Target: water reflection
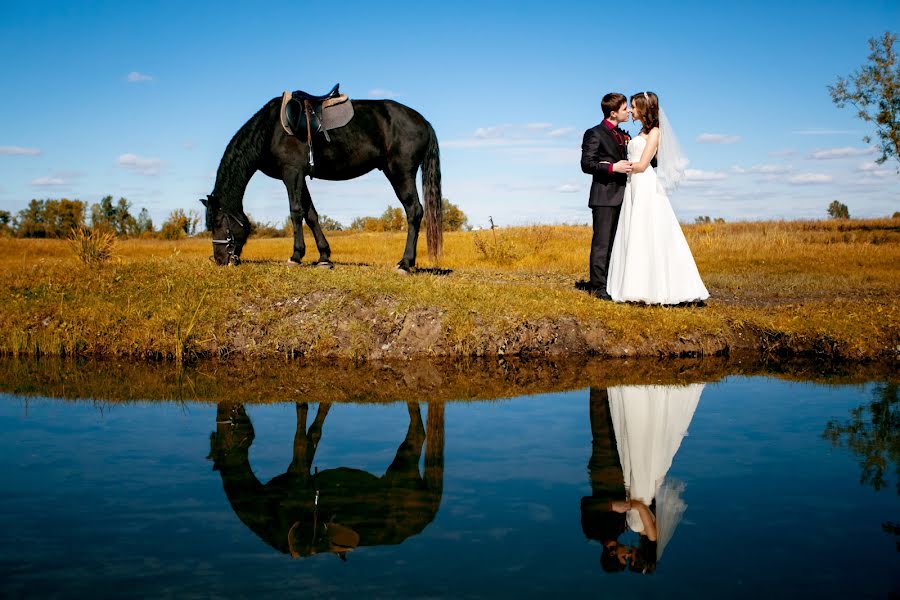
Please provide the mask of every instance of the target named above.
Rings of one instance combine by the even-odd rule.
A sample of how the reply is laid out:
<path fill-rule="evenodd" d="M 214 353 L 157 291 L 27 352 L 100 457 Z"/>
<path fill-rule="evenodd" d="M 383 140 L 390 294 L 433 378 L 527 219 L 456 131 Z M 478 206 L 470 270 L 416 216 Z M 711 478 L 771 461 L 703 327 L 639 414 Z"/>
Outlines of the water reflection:
<path fill-rule="evenodd" d="M 216 430 L 210 437 L 210 458 L 220 475 L 227 498 L 239 519 L 270 546 L 295 558 L 333 552 L 345 561 L 348 553 L 360 546 L 394 545 L 422 532 L 434 519 L 441 502 L 444 467 L 444 406 L 431 404 L 427 412 L 427 429 L 423 424 L 419 403 L 407 402 L 409 422 L 406 434 L 385 473 L 380 476 L 348 466 L 320 471 L 313 465 L 331 403 L 320 403 L 311 425 L 307 428 L 308 404 L 296 403 L 296 426 L 292 459 L 286 471 L 264 484 L 259 481 L 250 466 L 249 451 L 255 437 L 252 423 L 243 405 L 220 402 L 217 407 Z M 425 449 L 424 473 L 418 469 Z"/>
<path fill-rule="evenodd" d="M 705 385 L 694 384 L 686 386 L 619 386 L 608 388 L 590 388 L 590 416 L 592 439 L 592 451 L 588 466 L 592 495 L 581 500 L 582 529 L 587 537 L 601 542 L 604 548 L 601 558 L 602 568 L 610 573 L 626 569 L 642 573 L 653 572 L 687 507 L 681 496 L 685 484 L 666 476 L 687 431 Z"/>

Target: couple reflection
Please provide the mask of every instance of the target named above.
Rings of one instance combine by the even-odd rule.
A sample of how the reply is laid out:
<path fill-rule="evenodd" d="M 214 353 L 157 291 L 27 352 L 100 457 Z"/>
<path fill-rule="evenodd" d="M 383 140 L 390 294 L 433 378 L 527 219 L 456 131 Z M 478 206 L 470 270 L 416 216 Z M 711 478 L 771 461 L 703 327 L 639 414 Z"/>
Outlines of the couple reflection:
<path fill-rule="evenodd" d="M 320 403 L 312 423 L 307 430 L 308 404 L 296 403 L 296 431 L 291 462 L 284 473 L 263 484 L 254 474 L 249 461 L 249 449 L 254 440 L 254 428 L 242 404 L 218 404 L 216 428 L 210 439 L 210 457 L 221 476 L 225 493 L 235 513 L 245 525 L 270 546 L 293 557 L 305 557 L 321 553 L 333 553 L 346 561 L 347 553 L 358 547 L 397 544 L 422 531 L 435 517 L 441 501 L 443 482 L 444 406 L 432 403 L 427 410 L 427 430 L 417 403 L 408 403 L 409 425 L 406 434 L 385 474 L 378 476 L 358 469 L 343 467 L 324 470 L 313 469 L 314 458 L 331 403 Z M 425 448 L 424 473 L 418 468 Z"/>
<path fill-rule="evenodd" d="M 619 386 L 606 389 L 590 388 L 590 415 L 592 435 L 592 453 L 588 466 L 592 495 L 581 500 L 582 528 L 586 536 L 604 544 L 600 565 L 608 572 L 629 571 L 653 573 L 687 506 L 681 498 L 684 485 L 666 475 L 686 433 L 703 389 L 703 383 L 684 386 Z"/>

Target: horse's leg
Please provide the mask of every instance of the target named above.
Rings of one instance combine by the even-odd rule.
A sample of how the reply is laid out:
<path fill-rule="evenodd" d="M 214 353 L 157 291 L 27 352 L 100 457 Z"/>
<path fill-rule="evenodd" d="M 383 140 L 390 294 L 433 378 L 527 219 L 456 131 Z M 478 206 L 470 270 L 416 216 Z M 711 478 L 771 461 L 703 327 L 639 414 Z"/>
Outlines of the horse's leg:
<path fill-rule="evenodd" d="M 419 404 L 415 402 L 407 402 L 409 417 L 409 427 L 405 438 L 399 447 L 392 463 L 385 474 L 385 479 L 395 482 L 416 480 L 420 479 L 419 464 L 426 436 L 426 431 L 421 416 Z"/>
<path fill-rule="evenodd" d="M 301 264 L 303 258 L 306 250 L 303 229 L 304 212 L 302 198 L 305 185 L 304 177 L 302 172 L 298 170 L 286 170 L 283 176 L 283 180 L 287 189 L 289 201 L 290 215 L 293 227 L 293 234 L 294 242 L 292 255 L 289 259 L 289 262 L 295 264 Z"/>
<path fill-rule="evenodd" d="M 308 478 L 318 444 L 321 438 L 324 421 L 330 409 L 330 403 L 320 404 L 312 425 L 307 430 L 306 426 L 308 410 L 307 402 L 296 403 L 296 428 L 293 447 L 293 455 L 291 464 L 288 470 L 304 479 Z"/>
<path fill-rule="evenodd" d="M 416 257 L 416 248 L 420 225 L 424 211 L 419 199 L 415 181 L 416 169 L 411 172 L 389 172 L 387 176 L 397 196 L 404 208 L 407 216 L 408 230 L 407 240 L 403 257 L 397 266 L 401 271 L 408 272 L 415 267 Z"/>
<path fill-rule="evenodd" d="M 319 257 L 318 266 L 332 267 L 333 266 L 330 260 L 330 247 L 321 228 L 317 212 L 312 202 L 308 187 L 304 181 L 301 191 L 301 201 L 305 214 L 305 219 L 311 230 L 314 236 L 319 253 Z"/>

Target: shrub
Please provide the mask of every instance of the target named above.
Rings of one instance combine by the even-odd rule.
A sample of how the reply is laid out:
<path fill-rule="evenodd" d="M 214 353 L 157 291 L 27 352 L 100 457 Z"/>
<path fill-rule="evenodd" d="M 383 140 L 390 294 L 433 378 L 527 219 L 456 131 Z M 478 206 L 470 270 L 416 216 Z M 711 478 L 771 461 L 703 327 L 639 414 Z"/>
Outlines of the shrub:
<path fill-rule="evenodd" d="M 116 234 L 111 231 L 79 227 L 70 231 L 69 242 L 73 251 L 85 265 L 99 265 L 109 260 L 116 242 Z"/>

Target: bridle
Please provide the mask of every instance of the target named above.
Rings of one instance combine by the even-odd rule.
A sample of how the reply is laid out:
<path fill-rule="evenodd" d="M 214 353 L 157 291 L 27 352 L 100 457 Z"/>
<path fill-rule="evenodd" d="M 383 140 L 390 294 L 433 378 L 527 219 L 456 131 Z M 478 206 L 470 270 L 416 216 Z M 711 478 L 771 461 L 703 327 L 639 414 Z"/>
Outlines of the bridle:
<path fill-rule="evenodd" d="M 224 210 L 219 211 L 226 217 L 225 221 L 226 235 L 226 239 L 213 239 L 212 244 L 224 244 L 228 255 L 228 264 L 236 265 L 240 264 L 240 259 L 236 252 L 236 241 L 229 222 L 234 221 L 243 230 L 243 224 L 239 218 Z"/>

